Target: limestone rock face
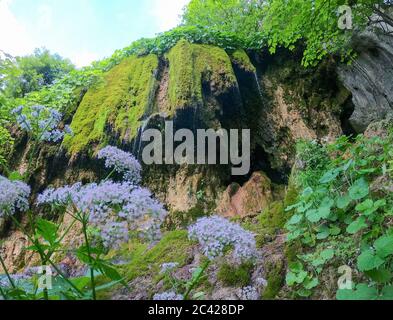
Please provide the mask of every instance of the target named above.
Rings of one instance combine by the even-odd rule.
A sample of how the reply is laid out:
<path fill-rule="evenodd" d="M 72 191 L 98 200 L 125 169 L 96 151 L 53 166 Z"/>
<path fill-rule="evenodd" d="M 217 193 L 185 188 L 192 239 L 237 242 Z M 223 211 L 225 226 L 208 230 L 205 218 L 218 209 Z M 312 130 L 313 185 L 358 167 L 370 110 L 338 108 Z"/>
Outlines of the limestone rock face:
<path fill-rule="evenodd" d="M 390 118 L 370 124 L 364 134 L 366 136 L 365 137 L 369 138 L 378 137 L 382 139 L 386 139 L 387 138 L 389 134 L 389 130 L 393 125 L 393 118 Z"/>
<path fill-rule="evenodd" d="M 393 115 L 393 38 L 389 36 L 379 35 L 372 32 L 366 32 L 357 36 L 354 40 L 354 47 L 360 54 L 352 65 L 339 67 L 339 74 L 344 84 L 351 92 L 353 96 L 354 112 L 350 119 L 353 128 L 359 133 L 363 133 L 367 128 L 370 123 L 384 119 L 389 115 Z"/>
<path fill-rule="evenodd" d="M 239 217 L 254 216 L 262 212 L 271 203 L 273 199 L 271 181 L 263 172 L 257 172 L 252 175 L 250 180 L 242 187 L 236 184 L 230 185 L 224 193 L 217 208 L 217 213 L 225 217 Z"/>
<path fill-rule="evenodd" d="M 37 257 L 34 258 L 31 253 L 26 253 L 25 249 L 29 244 L 27 237 L 23 233 L 19 231 L 15 231 L 5 240 L 0 249 L 0 253 L 2 256 L 6 266 L 10 273 L 16 273 L 23 269 L 26 265 L 32 261 L 36 261 Z M 4 272 L 0 266 L 0 275 Z"/>

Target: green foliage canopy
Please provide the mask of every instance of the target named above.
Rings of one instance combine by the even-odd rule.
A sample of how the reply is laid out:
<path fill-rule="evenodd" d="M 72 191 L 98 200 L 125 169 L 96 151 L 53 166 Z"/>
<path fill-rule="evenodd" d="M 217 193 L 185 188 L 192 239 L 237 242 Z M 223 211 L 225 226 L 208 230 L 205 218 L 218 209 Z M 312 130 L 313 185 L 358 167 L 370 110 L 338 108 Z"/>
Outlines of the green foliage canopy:
<path fill-rule="evenodd" d="M 22 57 L 8 58 L 0 62 L 0 70 L 1 74 L 0 83 L 0 87 L 5 96 L 12 98 L 21 98 L 30 92 L 39 90 L 46 86 L 52 85 L 56 80 L 61 78 L 70 72 L 75 68 L 70 61 L 61 57 L 57 54 L 52 54 L 46 49 L 36 49 L 32 55 Z"/>

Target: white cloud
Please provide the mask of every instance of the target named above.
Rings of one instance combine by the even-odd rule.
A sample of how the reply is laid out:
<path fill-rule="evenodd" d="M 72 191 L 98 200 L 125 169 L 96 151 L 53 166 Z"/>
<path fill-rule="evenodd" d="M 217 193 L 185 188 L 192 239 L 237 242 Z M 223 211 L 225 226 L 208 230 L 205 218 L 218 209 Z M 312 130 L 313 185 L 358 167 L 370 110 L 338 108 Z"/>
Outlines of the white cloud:
<path fill-rule="evenodd" d="M 7 53 L 15 56 L 20 55 L 24 55 L 32 52 L 36 46 L 34 43 L 34 41 L 27 30 L 23 25 L 15 16 L 11 11 L 10 6 L 13 0 L 0 0 L 0 49 Z"/>
<path fill-rule="evenodd" d="M 79 68 L 90 65 L 93 62 L 98 60 L 102 58 L 97 54 L 92 52 L 86 51 L 88 50 L 84 50 L 74 54 L 70 57 L 71 61 Z"/>
<path fill-rule="evenodd" d="M 159 32 L 166 31 L 172 28 L 177 26 L 180 22 L 180 15 L 182 14 L 182 10 L 184 6 L 188 4 L 190 0 L 153 0 L 152 8 L 152 14 L 153 18 L 159 29 Z"/>

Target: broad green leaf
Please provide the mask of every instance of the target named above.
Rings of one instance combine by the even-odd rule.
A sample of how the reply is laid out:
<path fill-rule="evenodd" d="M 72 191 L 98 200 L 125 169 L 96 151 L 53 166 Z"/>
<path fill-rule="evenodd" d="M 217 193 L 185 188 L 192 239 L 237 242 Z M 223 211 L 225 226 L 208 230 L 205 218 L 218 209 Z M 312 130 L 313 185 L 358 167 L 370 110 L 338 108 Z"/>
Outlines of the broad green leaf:
<path fill-rule="evenodd" d="M 296 274 L 292 272 L 288 272 L 286 276 L 286 283 L 288 286 L 292 286 L 296 283 L 297 279 L 297 278 Z"/>
<path fill-rule="evenodd" d="M 326 261 L 330 260 L 334 257 L 335 253 L 334 249 L 327 249 L 323 251 L 322 251 L 320 255 L 322 259 L 324 259 Z"/>
<path fill-rule="evenodd" d="M 319 222 L 322 218 L 319 211 L 314 209 L 307 211 L 306 216 L 306 217 L 310 222 L 315 223 Z"/>
<path fill-rule="evenodd" d="M 378 256 L 374 254 L 375 253 L 371 250 L 365 250 L 358 258 L 357 264 L 359 269 L 361 272 L 370 271 L 374 269 L 377 269 L 384 264 L 385 261 Z"/>
<path fill-rule="evenodd" d="M 82 290 L 89 285 L 91 280 L 90 277 L 89 277 L 83 276 L 85 277 L 74 278 L 69 280 L 80 290 Z"/>
<path fill-rule="evenodd" d="M 365 211 L 373 208 L 374 206 L 374 202 L 370 199 L 368 199 L 363 202 L 359 204 L 356 206 L 356 210 L 360 212 L 365 212 Z"/>
<path fill-rule="evenodd" d="M 42 236 L 42 238 L 52 245 L 56 242 L 57 236 L 58 226 L 55 224 L 49 221 L 40 218 L 40 219 L 37 220 L 37 231 L 38 235 Z"/>
<path fill-rule="evenodd" d="M 311 296 L 312 292 L 311 290 L 304 288 L 302 288 L 296 291 L 296 292 L 298 296 L 305 298 L 307 298 Z"/>
<path fill-rule="evenodd" d="M 360 200 L 366 197 L 369 193 L 369 186 L 367 182 L 364 178 L 361 178 L 354 183 L 354 185 L 349 188 L 349 194 L 352 200 L 356 200 L 354 201 Z"/>
<path fill-rule="evenodd" d="M 319 285 L 319 281 L 318 278 L 313 278 L 309 280 L 308 280 L 303 284 L 304 288 L 309 290 L 313 289 Z"/>
<path fill-rule="evenodd" d="M 331 231 L 328 227 L 324 226 L 320 228 L 318 234 L 317 233 L 317 238 L 318 240 L 322 240 L 327 239 L 330 235 Z"/>
<path fill-rule="evenodd" d="M 340 234 L 341 233 L 341 229 L 338 226 L 332 225 L 330 229 L 330 233 L 332 236 L 336 236 Z"/>
<path fill-rule="evenodd" d="M 380 283 L 389 283 L 392 278 L 392 274 L 389 270 L 382 268 L 381 269 L 373 270 L 366 272 L 366 275 L 372 279 L 374 281 Z"/>
<path fill-rule="evenodd" d="M 101 263 L 98 267 L 102 272 L 105 276 L 114 281 L 118 281 L 119 282 L 123 280 L 123 278 L 116 269 L 108 264 L 104 263 Z"/>
<path fill-rule="evenodd" d="M 350 234 L 355 234 L 364 229 L 368 227 L 367 223 L 366 222 L 366 218 L 364 217 L 359 217 L 358 219 L 353 222 L 348 226 L 346 231 Z"/>
<path fill-rule="evenodd" d="M 361 301 L 374 300 L 378 299 L 378 290 L 374 287 L 370 287 L 366 284 L 359 284 L 356 288 L 356 290 L 338 290 L 337 295 L 337 300 L 359 300 Z"/>
<path fill-rule="evenodd" d="M 303 215 L 299 214 L 297 214 L 293 216 L 292 217 L 288 222 L 289 225 L 295 225 L 301 222 L 303 218 Z"/>
<path fill-rule="evenodd" d="M 294 262 L 289 264 L 289 269 L 294 272 L 299 272 L 304 270 L 304 267 L 301 262 Z"/>
<path fill-rule="evenodd" d="M 376 250 L 378 256 L 382 258 L 385 258 L 393 254 L 393 235 L 389 235 L 391 236 L 384 236 L 375 241 L 374 246 Z"/>
<path fill-rule="evenodd" d="M 336 203 L 337 201 L 337 207 L 340 209 L 345 209 L 349 206 L 352 201 L 351 197 L 349 195 L 345 195 L 337 198 Z"/>
<path fill-rule="evenodd" d="M 325 173 L 322 178 L 321 178 L 319 182 L 322 184 L 326 184 L 329 183 L 333 181 L 339 176 L 340 172 L 339 170 L 335 169 L 334 169 Z"/>
<path fill-rule="evenodd" d="M 387 286 L 382 289 L 380 300 L 386 300 L 390 301 L 393 300 L 393 286 Z"/>

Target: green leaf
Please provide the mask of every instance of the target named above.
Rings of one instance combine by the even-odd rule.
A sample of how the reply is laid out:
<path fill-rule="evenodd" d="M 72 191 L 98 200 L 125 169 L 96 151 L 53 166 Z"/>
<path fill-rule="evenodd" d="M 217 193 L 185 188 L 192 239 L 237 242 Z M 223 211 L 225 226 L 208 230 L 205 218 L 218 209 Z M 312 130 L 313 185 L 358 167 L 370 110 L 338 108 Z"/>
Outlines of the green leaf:
<path fill-rule="evenodd" d="M 375 253 L 371 250 L 365 250 L 358 258 L 357 264 L 359 269 L 361 272 L 370 271 L 374 269 L 377 269 L 384 264 L 385 261 L 378 256 L 374 254 Z"/>
<path fill-rule="evenodd" d="M 319 281 L 318 278 L 313 278 L 310 280 L 308 280 L 303 284 L 304 288 L 309 290 L 313 289 L 319 285 Z"/>
<path fill-rule="evenodd" d="M 367 223 L 366 222 L 366 218 L 364 217 L 359 217 L 358 219 L 353 222 L 348 226 L 346 231 L 350 234 L 355 234 L 364 229 L 368 227 Z"/>
<path fill-rule="evenodd" d="M 380 300 L 386 300 L 390 301 L 393 300 L 393 286 L 387 286 L 382 289 Z"/>
<path fill-rule="evenodd" d="M 364 178 L 358 179 L 360 180 L 355 181 L 354 185 L 349 188 L 349 194 L 352 200 L 358 201 L 366 197 L 369 193 L 369 186 L 367 182 Z"/>
<path fill-rule="evenodd" d="M 338 290 L 337 295 L 337 300 L 350 300 L 348 301 L 355 300 L 363 301 L 372 300 L 376 300 L 378 297 L 378 290 L 374 287 L 370 287 L 366 284 L 359 284 L 356 289 L 357 290 L 347 290 L 349 289 L 342 290 Z"/>
<path fill-rule="evenodd" d="M 90 277 L 83 276 L 85 277 L 74 278 L 69 280 L 78 288 L 78 289 L 82 291 L 84 289 L 89 285 L 91 280 Z"/>
<path fill-rule="evenodd" d="M 323 177 L 321 178 L 319 182 L 322 184 L 326 184 L 331 182 L 333 181 L 339 176 L 340 172 L 339 170 L 335 169 L 334 169 L 325 173 Z"/>
<path fill-rule="evenodd" d="M 292 217 L 288 222 L 289 225 L 295 225 L 301 222 L 303 218 L 303 215 L 299 214 L 297 214 L 293 216 Z"/>
<path fill-rule="evenodd" d="M 393 254 L 393 235 L 389 235 L 391 236 L 383 236 L 377 240 L 375 241 L 374 246 L 376 250 L 378 256 L 382 258 L 386 258 L 391 255 Z"/>
<path fill-rule="evenodd" d="M 326 260 L 324 261 L 328 261 L 330 260 L 334 257 L 335 253 L 334 249 L 327 249 L 323 251 L 322 251 L 320 255 L 322 259 Z"/>
<path fill-rule="evenodd" d="M 338 226 L 332 225 L 330 229 L 330 233 L 332 236 L 336 236 L 340 234 L 341 233 L 341 229 Z"/>
<path fill-rule="evenodd" d="M 297 275 L 296 274 L 292 272 L 288 272 L 286 276 L 286 283 L 288 286 L 292 286 L 296 283 L 297 279 Z"/>
<path fill-rule="evenodd" d="M 356 210 L 360 212 L 363 212 L 370 209 L 374 207 L 374 202 L 370 199 L 369 199 L 365 200 L 365 201 L 361 203 L 356 206 Z"/>
<path fill-rule="evenodd" d="M 306 217 L 310 222 L 315 223 L 319 222 L 322 218 L 318 210 L 313 209 L 308 211 L 307 210 Z"/>
<path fill-rule="evenodd" d="M 351 197 L 348 195 L 343 195 L 345 196 L 338 197 L 336 201 L 337 203 L 337 207 L 340 209 L 345 209 L 349 206 L 352 201 Z"/>
<path fill-rule="evenodd" d="M 366 275 L 371 279 L 376 282 L 381 283 L 389 283 L 392 278 L 392 274 L 389 270 L 382 268 L 381 269 L 373 270 L 366 272 Z"/>
<path fill-rule="evenodd" d="M 56 243 L 57 237 L 58 226 L 55 224 L 49 221 L 40 218 L 40 219 L 37 220 L 37 231 L 38 235 L 43 236 L 41 237 L 52 245 Z"/>
<path fill-rule="evenodd" d="M 317 233 L 317 238 L 318 240 L 322 240 L 327 239 L 330 235 L 331 230 L 328 227 L 324 226 L 320 228 L 318 234 Z"/>
<path fill-rule="evenodd" d="M 117 281 L 119 282 L 123 280 L 123 278 L 116 269 L 108 264 L 104 263 L 100 263 L 98 267 L 106 277 L 107 277 L 113 281 Z"/>
<path fill-rule="evenodd" d="M 117 285 L 123 281 L 121 280 L 117 280 L 119 281 L 113 281 L 96 287 L 96 290 L 97 292 L 107 290 Z"/>
<path fill-rule="evenodd" d="M 312 293 L 312 291 L 305 288 L 302 288 L 296 291 L 297 295 L 301 297 L 306 298 L 310 297 Z"/>

